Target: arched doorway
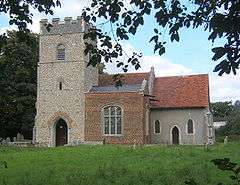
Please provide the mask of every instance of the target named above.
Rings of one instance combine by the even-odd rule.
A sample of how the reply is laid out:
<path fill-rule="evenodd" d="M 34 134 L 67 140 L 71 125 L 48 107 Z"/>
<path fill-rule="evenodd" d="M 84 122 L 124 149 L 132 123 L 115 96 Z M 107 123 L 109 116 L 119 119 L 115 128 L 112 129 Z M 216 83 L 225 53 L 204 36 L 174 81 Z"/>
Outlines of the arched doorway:
<path fill-rule="evenodd" d="M 60 119 L 56 122 L 56 146 L 63 146 L 68 143 L 68 127 L 66 122 L 64 121 L 66 120 Z"/>
<path fill-rule="evenodd" d="M 174 126 L 172 130 L 172 144 L 177 145 L 179 145 L 179 128 L 178 130 L 177 126 Z"/>

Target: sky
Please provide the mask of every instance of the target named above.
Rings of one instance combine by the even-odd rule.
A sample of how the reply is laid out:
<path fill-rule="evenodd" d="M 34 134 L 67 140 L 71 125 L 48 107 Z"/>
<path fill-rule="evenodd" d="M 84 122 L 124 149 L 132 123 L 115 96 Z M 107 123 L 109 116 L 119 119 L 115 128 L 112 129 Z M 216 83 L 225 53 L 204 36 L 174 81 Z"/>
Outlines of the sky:
<path fill-rule="evenodd" d="M 149 43 L 149 40 L 153 34 L 153 28 L 156 27 L 153 18 L 150 17 L 145 19 L 145 25 L 139 29 L 136 35 L 126 42 L 122 43 L 125 51 L 131 52 L 132 51 L 142 52 L 144 56 L 140 59 L 141 63 L 141 67 L 139 70 L 135 71 L 133 67 L 129 67 L 129 72 L 148 72 L 152 66 L 154 67 L 156 76 L 171 76 L 180 75 L 201 74 L 205 73 L 209 74 L 210 90 L 210 98 L 211 102 L 224 101 L 234 101 L 240 99 L 240 69 L 237 75 L 232 74 L 228 75 L 218 76 L 213 70 L 217 62 L 212 61 L 213 54 L 211 51 L 212 48 L 221 44 L 221 40 L 213 45 L 208 39 L 209 32 L 206 32 L 201 29 L 189 30 L 185 29 L 180 32 L 180 42 L 171 43 L 168 37 L 168 31 L 163 35 L 163 39 L 167 40 L 166 53 L 161 56 L 153 53 L 153 45 Z M 75 18 L 80 15 L 82 8 L 89 5 L 90 0 L 61 0 L 61 8 L 55 8 L 53 16 L 41 14 L 34 10 L 33 24 L 28 26 L 32 32 L 39 33 L 39 21 L 43 18 L 47 18 L 51 20 L 52 18 L 57 17 L 64 19 L 64 17 L 71 17 Z M 9 16 L 6 14 L 0 14 L 0 34 L 7 30 L 16 29 L 16 26 L 9 26 Z M 113 73 L 122 72 L 113 64 L 106 64 L 106 72 Z"/>

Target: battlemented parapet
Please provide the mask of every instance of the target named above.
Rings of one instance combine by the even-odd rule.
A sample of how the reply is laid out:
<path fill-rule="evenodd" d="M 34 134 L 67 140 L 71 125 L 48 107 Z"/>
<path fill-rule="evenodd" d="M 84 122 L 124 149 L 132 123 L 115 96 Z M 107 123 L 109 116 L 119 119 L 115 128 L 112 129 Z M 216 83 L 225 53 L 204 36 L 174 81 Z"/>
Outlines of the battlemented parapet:
<path fill-rule="evenodd" d="M 60 18 L 53 18 L 51 22 L 48 22 L 48 19 L 42 19 L 40 22 L 40 31 L 41 35 L 50 35 L 63 34 L 76 33 L 85 32 L 89 27 L 90 29 L 90 25 L 85 22 L 81 16 L 78 16 L 76 20 L 73 20 L 72 17 L 66 17 L 65 16 L 64 21 L 60 21 Z M 47 25 L 50 23 L 51 25 L 49 30 L 47 30 Z"/>
<path fill-rule="evenodd" d="M 39 58 L 38 67 L 37 90 L 37 113 L 35 121 L 35 141 L 41 145 L 45 146 L 58 146 L 66 144 L 78 143 L 84 141 L 85 113 L 85 94 L 89 89 L 98 84 L 98 70 L 91 66 L 87 66 L 90 57 L 84 53 L 85 47 L 84 33 L 89 30 L 90 26 L 80 17 L 73 21 L 71 17 L 67 17 L 61 22 L 59 18 L 54 18 L 49 22 L 45 19 L 41 20 L 40 25 L 41 34 L 39 40 Z M 59 125 L 59 120 L 63 120 L 66 122 L 65 126 Z M 50 31 L 46 28 L 49 23 L 51 23 Z"/>

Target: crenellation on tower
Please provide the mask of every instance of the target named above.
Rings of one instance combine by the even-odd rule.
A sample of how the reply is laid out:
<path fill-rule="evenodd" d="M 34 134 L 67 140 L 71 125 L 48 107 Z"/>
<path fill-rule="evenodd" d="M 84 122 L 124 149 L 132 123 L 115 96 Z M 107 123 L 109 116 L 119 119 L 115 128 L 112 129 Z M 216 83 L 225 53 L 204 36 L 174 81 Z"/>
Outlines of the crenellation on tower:
<path fill-rule="evenodd" d="M 53 18 L 51 22 L 48 21 L 48 19 L 42 19 L 40 22 L 40 29 L 41 35 L 55 35 L 60 34 L 79 33 L 84 32 L 89 28 L 93 26 L 91 25 L 86 23 L 81 16 L 79 16 L 75 19 L 74 19 L 71 17 L 65 17 L 63 22 L 62 20 L 61 22 L 60 18 Z M 47 24 L 51 24 L 49 31 L 47 28 Z"/>
<path fill-rule="evenodd" d="M 98 85 L 98 70 L 91 66 L 87 67 L 87 64 L 89 57 L 83 53 L 85 48 L 84 39 L 84 32 L 88 30 L 89 27 L 81 16 L 76 19 L 71 18 L 73 17 L 66 17 L 63 21 L 58 18 L 54 18 L 51 20 L 43 19 L 40 21 L 41 31 L 39 42 L 39 65 L 38 69 L 37 112 L 36 122 L 35 126 L 36 130 L 36 141 L 47 146 L 57 146 L 56 123 L 60 118 L 66 121 L 68 137 L 67 137 L 65 142 L 69 144 L 80 141 L 84 141 L 85 111 L 85 93 L 94 85 Z M 47 24 L 51 24 L 49 32 L 46 28 Z"/>
<path fill-rule="evenodd" d="M 59 24 L 60 18 L 53 18 L 52 21 L 52 25 L 55 26 Z"/>

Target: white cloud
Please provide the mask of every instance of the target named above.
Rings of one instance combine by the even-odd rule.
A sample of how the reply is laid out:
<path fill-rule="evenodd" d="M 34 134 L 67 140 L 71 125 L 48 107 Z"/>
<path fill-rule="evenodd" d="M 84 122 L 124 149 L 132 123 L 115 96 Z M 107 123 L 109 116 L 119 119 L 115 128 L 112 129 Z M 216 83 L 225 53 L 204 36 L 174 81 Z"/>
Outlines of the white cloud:
<path fill-rule="evenodd" d="M 240 71 L 238 71 L 239 73 L 236 75 L 231 74 L 229 75 L 224 74 L 223 76 L 211 75 L 210 78 L 210 90 L 211 100 L 212 102 L 221 101 L 230 101 L 232 100 L 233 102 L 240 99 Z"/>
<path fill-rule="evenodd" d="M 128 72 L 149 72 L 152 66 L 153 68 L 154 66 L 156 76 L 166 76 L 179 75 L 183 75 L 192 74 L 193 70 L 182 65 L 171 62 L 169 59 L 162 57 L 152 55 L 154 56 L 144 56 L 140 58 L 140 62 L 141 68 L 137 70 L 130 64 L 128 68 Z M 124 43 L 123 46 L 124 50 L 128 56 L 124 56 L 119 60 L 127 62 L 126 61 L 130 55 L 134 52 L 139 52 L 134 49 L 132 45 L 128 43 Z M 106 66 L 106 72 L 111 73 L 121 73 L 123 72 L 121 68 L 117 68 L 115 63 L 107 63 Z"/>

